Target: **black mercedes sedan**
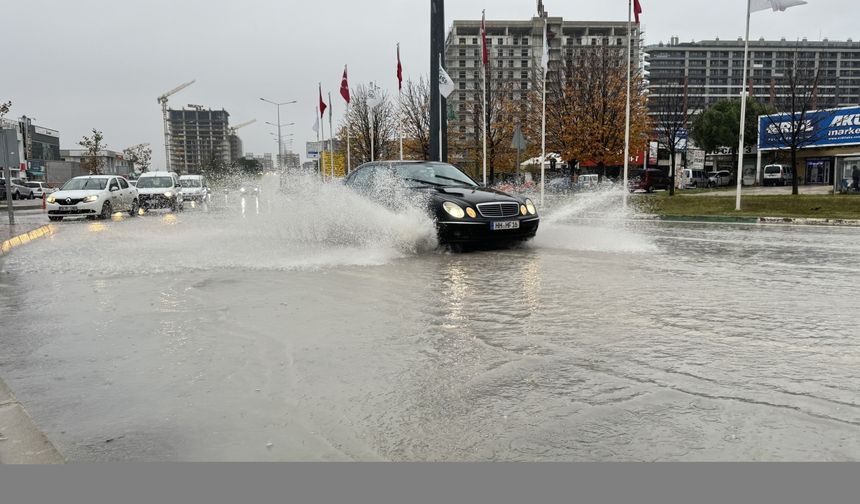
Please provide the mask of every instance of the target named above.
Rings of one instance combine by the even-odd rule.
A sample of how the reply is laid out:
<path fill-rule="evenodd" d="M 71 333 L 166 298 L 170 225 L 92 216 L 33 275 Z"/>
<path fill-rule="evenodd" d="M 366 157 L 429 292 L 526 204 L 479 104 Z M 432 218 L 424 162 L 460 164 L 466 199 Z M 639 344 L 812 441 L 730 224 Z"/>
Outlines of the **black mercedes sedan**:
<path fill-rule="evenodd" d="M 455 166 L 446 163 L 425 161 L 383 161 L 363 164 L 350 173 L 344 183 L 360 193 L 389 207 L 397 208 L 417 198 L 418 204 L 425 205 L 436 223 L 439 241 L 445 244 L 492 244 L 500 242 L 524 241 L 535 237 L 540 219 L 532 201 L 489 188 L 481 186 Z"/>

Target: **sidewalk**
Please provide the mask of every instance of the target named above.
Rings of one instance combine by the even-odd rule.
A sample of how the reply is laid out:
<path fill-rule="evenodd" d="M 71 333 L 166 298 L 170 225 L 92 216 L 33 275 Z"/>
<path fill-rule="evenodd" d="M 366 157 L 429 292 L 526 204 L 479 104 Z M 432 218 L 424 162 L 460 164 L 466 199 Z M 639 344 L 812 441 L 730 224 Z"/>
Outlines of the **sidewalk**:
<path fill-rule="evenodd" d="M 0 464 L 57 464 L 66 462 L 49 440 L 36 426 L 29 415 L 20 404 L 2 380 L 0 380 Z"/>

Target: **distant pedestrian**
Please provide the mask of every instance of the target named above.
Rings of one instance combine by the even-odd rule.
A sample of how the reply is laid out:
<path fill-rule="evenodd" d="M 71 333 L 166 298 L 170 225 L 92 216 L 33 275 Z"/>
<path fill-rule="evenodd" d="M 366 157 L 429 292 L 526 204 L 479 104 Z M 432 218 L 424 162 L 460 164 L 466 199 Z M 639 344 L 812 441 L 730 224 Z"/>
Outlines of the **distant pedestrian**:
<path fill-rule="evenodd" d="M 853 187 L 854 191 L 860 191 L 860 167 L 856 166 L 855 165 L 852 171 Z"/>

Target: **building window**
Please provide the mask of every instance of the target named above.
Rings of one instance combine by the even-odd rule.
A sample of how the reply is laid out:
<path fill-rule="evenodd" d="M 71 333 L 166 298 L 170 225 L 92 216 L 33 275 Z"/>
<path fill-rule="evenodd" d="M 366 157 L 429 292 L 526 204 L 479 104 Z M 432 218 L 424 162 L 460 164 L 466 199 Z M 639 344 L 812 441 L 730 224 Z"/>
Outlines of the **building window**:
<path fill-rule="evenodd" d="M 528 49 L 522 49 L 521 52 L 521 56 L 523 57 L 527 57 L 529 56 L 528 51 Z"/>
<path fill-rule="evenodd" d="M 459 48 L 458 55 L 461 57 L 465 57 L 466 55 L 466 50 L 463 48 L 461 48 L 460 50 Z"/>
<path fill-rule="evenodd" d="M 465 45 L 466 43 L 466 39 L 464 38 L 459 38 L 459 45 Z"/>
<path fill-rule="evenodd" d="M 459 89 L 461 90 L 465 90 L 466 88 L 466 83 L 465 81 L 461 81 L 460 83 L 459 81 Z"/>
<path fill-rule="evenodd" d="M 476 45 L 478 43 L 478 39 L 476 38 L 472 38 L 472 45 Z"/>
<path fill-rule="evenodd" d="M 526 70 L 522 71 L 521 72 L 520 77 L 523 79 L 527 79 L 528 77 L 528 71 L 524 71 Z"/>
<path fill-rule="evenodd" d="M 527 68 L 528 66 L 528 60 L 521 60 L 521 67 L 523 68 Z"/>
<path fill-rule="evenodd" d="M 497 40 L 497 44 L 499 45 L 503 45 L 503 38 L 498 38 Z"/>
<path fill-rule="evenodd" d="M 459 79 L 465 79 L 466 77 L 466 72 L 464 71 L 460 71 L 458 74 Z"/>

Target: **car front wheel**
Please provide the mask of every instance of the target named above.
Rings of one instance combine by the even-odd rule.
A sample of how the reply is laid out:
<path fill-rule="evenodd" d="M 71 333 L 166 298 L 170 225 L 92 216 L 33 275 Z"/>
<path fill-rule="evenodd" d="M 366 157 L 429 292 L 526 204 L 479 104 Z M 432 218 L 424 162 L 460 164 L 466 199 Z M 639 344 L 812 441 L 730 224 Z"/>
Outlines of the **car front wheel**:
<path fill-rule="evenodd" d="M 110 218 L 112 211 L 111 206 L 109 202 L 105 202 L 103 205 L 100 215 L 100 218 L 105 220 Z"/>
<path fill-rule="evenodd" d="M 129 213 L 130 216 L 133 217 L 137 216 L 139 212 L 139 203 L 137 199 L 134 199 L 131 206 Z"/>

